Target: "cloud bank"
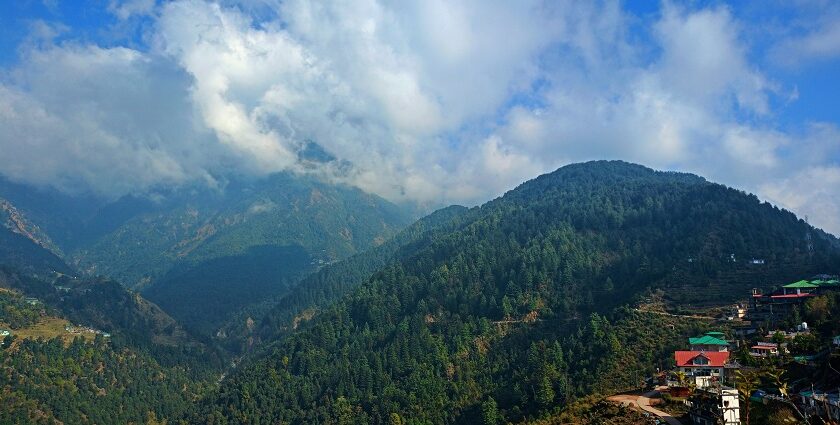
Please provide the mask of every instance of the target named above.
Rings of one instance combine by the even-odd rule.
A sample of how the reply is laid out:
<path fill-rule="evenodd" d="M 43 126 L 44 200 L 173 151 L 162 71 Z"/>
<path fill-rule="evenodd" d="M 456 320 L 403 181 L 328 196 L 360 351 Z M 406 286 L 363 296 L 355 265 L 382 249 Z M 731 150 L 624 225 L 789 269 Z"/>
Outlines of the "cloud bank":
<path fill-rule="evenodd" d="M 469 204 L 489 199 L 527 179 L 574 161 L 615 157 L 660 168 L 690 171 L 751 192 L 810 218 L 813 223 L 840 234 L 840 131 L 834 122 L 805 122 L 787 129 L 776 124 L 781 103 L 794 99 L 793 90 L 758 67 L 741 23 L 727 7 L 689 8 L 665 2 L 655 16 L 643 19 L 623 9 L 619 2 L 536 2 L 421 1 L 396 4 L 368 0 L 349 2 L 214 2 L 187 0 L 164 3 L 136 1 L 109 3 L 109 10 L 121 21 L 148 16 L 144 49 L 71 40 L 54 42 L 41 24 L 42 39 L 22 47 L 19 61 L 0 72 L 0 173 L 17 180 L 115 196 L 159 186 L 207 181 L 229 172 L 259 175 L 283 170 L 318 174 L 374 192 L 392 200 L 437 205 L 453 202 Z M 833 27 L 827 25 L 777 44 L 769 56 L 801 44 L 800 54 L 822 59 L 835 54 Z M 303 159 L 303 150 L 313 141 L 339 160 L 314 166 Z"/>

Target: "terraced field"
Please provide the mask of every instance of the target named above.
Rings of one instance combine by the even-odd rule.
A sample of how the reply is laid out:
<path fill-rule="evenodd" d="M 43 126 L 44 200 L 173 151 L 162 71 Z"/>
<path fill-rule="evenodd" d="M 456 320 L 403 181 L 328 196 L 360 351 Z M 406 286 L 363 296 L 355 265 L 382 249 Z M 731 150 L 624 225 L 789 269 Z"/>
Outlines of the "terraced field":
<path fill-rule="evenodd" d="M 67 320 L 55 317 L 45 317 L 37 323 L 31 326 L 19 329 L 12 330 L 12 334 L 16 336 L 20 339 L 50 339 L 60 337 L 68 345 L 74 338 L 81 337 L 86 340 L 91 341 L 95 338 L 95 334 L 91 332 L 70 333 L 64 327 L 70 324 Z M 9 328 L 6 324 L 0 322 L 0 328 Z"/>

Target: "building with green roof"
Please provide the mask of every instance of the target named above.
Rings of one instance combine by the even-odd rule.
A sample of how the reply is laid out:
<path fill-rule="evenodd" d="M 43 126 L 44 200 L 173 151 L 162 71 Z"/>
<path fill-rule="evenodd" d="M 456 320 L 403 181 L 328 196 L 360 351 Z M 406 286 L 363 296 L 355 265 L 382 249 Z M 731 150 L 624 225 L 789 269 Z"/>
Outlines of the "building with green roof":
<path fill-rule="evenodd" d="M 832 279 L 828 280 L 812 280 L 810 283 L 819 287 L 820 288 L 840 288 L 840 282 L 836 279 Z"/>
<path fill-rule="evenodd" d="M 783 286 L 785 288 L 816 288 L 819 286 L 808 281 L 806 280 L 801 280 L 796 282 L 788 284 Z"/>
<path fill-rule="evenodd" d="M 782 295 L 799 295 L 808 294 L 821 287 L 806 280 L 801 280 L 796 282 L 785 285 L 782 287 L 783 293 Z"/>
<path fill-rule="evenodd" d="M 725 335 L 720 332 L 709 332 L 700 337 L 689 338 L 689 342 L 692 351 L 710 351 L 715 352 L 728 351 L 729 342 L 721 338 Z"/>

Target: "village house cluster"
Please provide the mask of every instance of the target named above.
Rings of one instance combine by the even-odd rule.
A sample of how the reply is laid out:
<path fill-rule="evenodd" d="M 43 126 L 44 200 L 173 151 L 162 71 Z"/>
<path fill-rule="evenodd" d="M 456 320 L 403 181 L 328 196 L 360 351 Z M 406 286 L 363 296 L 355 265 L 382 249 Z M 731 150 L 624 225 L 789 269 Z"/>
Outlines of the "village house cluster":
<path fill-rule="evenodd" d="M 675 351 L 674 356 L 676 367 L 671 379 L 667 382 L 672 396 L 687 397 L 685 402 L 689 407 L 689 413 L 695 425 L 740 425 L 740 403 L 737 389 L 724 385 L 732 380 L 734 373 L 740 366 L 730 358 L 729 342 L 725 340 L 722 332 L 713 331 L 697 337 L 693 337 L 688 340 L 689 350 Z"/>
<path fill-rule="evenodd" d="M 737 370 L 747 371 L 751 368 L 736 361 L 736 351 L 754 358 L 750 363 L 771 361 L 776 358 L 790 355 L 789 343 L 799 336 L 810 336 L 811 330 L 805 321 L 788 330 L 784 326 L 795 307 L 800 306 L 807 300 L 830 291 L 840 290 L 840 280 L 833 276 L 820 275 L 808 280 L 802 280 L 788 284 L 766 294 L 753 288 L 748 305 L 737 305 L 723 315 L 723 320 L 737 322 L 731 328 L 736 339 L 730 343 L 723 332 L 713 331 L 689 338 L 685 349 L 674 351 L 674 369 L 660 377 L 660 382 L 668 387 L 662 390 L 683 401 L 688 407 L 688 414 L 695 425 L 741 425 L 743 402 L 739 397 L 739 392 L 736 388 Z M 793 408 L 803 417 L 840 421 L 840 388 L 814 388 L 814 382 L 797 382 L 790 394 L 770 394 L 758 389 L 749 395 L 752 401 L 764 404 L 782 403 Z M 812 355 L 786 357 L 802 365 L 814 364 L 840 352 L 840 334 L 832 338 L 830 347 L 823 347 Z"/>
<path fill-rule="evenodd" d="M 89 327 L 83 326 L 75 326 L 71 324 L 67 324 L 65 327 L 65 331 L 71 334 L 77 335 L 79 334 L 88 333 L 97 335 L 101 335 L 106 338 L 110 338 L 111 334 L 100 330 Z"/>

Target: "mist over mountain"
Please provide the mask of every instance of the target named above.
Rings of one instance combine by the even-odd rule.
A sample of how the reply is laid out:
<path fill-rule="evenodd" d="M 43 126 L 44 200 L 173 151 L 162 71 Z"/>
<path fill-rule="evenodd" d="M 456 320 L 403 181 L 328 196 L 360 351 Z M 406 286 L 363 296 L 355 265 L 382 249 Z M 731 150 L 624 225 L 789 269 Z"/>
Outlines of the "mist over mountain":
<path fill-rule="evenodd" d="M 110 276 L 132 289 L 143 292 L 176 317 L 208 334 L 229 314 L 247 305 L 282 293 L 305 275 L 321 266 L 382 243 L 410 221 L 407 212 L 383 199 L 350 187 L 325 183 L 313 178 L 277 173 L 267 178 L 232 180 L 223 188 L 215 190 L 200 186 L 161 191 L 144 196 L 127 196 L 111 202 L 73 197 L 50 191 L 28 191 L 25 186 L 10 184 L 0 187 L 0 196 L 20 204 L 21 215 L 43 224 L 39 228 L 51 230 L 58 234 L 57 254 L 86 274 Z M 68 210 L 68 215 L 54 213 Z"/>
<path fill-rule="evenodd" d="M 487 4 L 466 0 L 455 4 L 366 2 L 317 6 L 305 1 L 113 0 L 105 7 L 88 0 L 81 5 L 28 2 L 11 4 L 3 15 L 0 94 L 0 173 L 18 182 L 111 198 L 192 184 L 216 185 L 229 174 L 263 177 L 276 172 L 308 173 L 374 193 L 398 204 L 407 201 L 425 205 L 480 204 L 528 179 L 570 163 L 602 158 L 621 159 L 658 168 L 692 172 L 752 193 L 806 217 L 825 231 L 840 232 L 840 183 L 837 84 L 830 76 L 838 59 L 833 29 L 840 20 L 840 6 L 823 2 L 783 5 L 672 2 L 647 7 L 631 3 L 551 2 L 531 0 L 518 4 Z M 781 31 L 764 25 L 768 19 L 780 23 Z"/>
<path fill-rule="evenodd" d="M 836 398 L 840 296 L 840 2 L 545 0 L 490 2 L 471 0 L 340 1 L 274 0 L 39 0 L 0 3 L 0 424 L 190 424 L 577 425 L 712 422 L 725 415 L 733 423 L 797 423 L 830 412 L 823 400 Z M 685 342 L 701 334 L 716 340 L 712 348 Z"/>

